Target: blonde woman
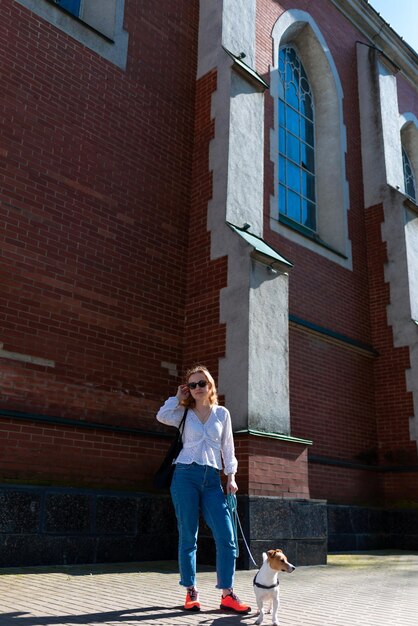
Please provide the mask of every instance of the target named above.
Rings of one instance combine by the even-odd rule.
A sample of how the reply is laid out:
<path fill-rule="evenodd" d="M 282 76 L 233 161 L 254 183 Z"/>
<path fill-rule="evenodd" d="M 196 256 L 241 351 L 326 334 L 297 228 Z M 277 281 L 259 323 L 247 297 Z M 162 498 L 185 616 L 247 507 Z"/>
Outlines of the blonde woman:
<path fill-rule="evenodd" d="M 219 406 L 215 382 L 207 368 L 202 365 L 196 365 L 187 372 L 184 384 L 179 385 L 176 396 L 168 398 L 157 414 L 157 420 L 165 424 L 178 427 L 183 416 L 184 408 L 188 407 L 183 436 L 183 448 L 176 460 L 176 466 L 171 486 L 171 494 L 176 514 L 179 534 L 179 555 L 180 585 L 187 588 L 184 610 L 200 611 L 200 602 L 196 582 L 196 559 L 199 513 L 201 512 L 214 537 L 216 549 L 217 588 L 222 589 L 221 608 L 238 613 L 247 613 L 251 610 L 249 606 L 240 601 L 233 591 L 236 551 L 232 521 L 220 480 L 220 469 L 227 475 L 227 493 L 235 494 L 238 489 L 235 479 L 237 467 L 230 414 L 225 407 Z"/>

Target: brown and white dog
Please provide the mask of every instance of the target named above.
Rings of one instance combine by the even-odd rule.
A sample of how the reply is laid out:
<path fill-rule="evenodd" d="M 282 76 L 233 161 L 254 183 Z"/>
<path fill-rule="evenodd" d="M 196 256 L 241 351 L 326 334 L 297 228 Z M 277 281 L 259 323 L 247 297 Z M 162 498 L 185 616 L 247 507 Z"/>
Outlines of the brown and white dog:
<path fill-rule="evenodd" d="M 263 623 L 264 615 L 263 602 L 269 602 L 269 608 L 266 612 L 270 612 L 272 606 L 272 622 L 273 626 L 279 626 L 278 612 L 279 606 L 279 583 L 278 576 L 279 572 L 292 573 L 296 567 L 289 563 L 285 555 L 281 549 L 273 549 L 263 554 L 263 563 L 253 580 L 253 586 L 259 611 L 259 616 L 255 624 L 259 625 Z"/>

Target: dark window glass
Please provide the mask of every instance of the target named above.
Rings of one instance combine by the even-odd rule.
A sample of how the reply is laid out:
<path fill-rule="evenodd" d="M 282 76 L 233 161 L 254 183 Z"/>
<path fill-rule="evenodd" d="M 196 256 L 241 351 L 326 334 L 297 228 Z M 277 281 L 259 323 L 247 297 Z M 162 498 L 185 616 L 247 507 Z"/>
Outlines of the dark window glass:
<path fill-rule="evenodd" d="M 290 107 L 286 107 L 286 121 L 285 126 L 288 130 L 296 135 L 300 135 L 300 127 L 299 122 L 300 116 L 295 110 Z"/>
<path fill-rule="evenodd" d="M 301 193 L 301 180 L 300 182 L 301 175 L 301 171 L 299 167 L 288 161 L 287 164 L 287 185 L 294 191 Z"/>
<path fill-rule="evenodd" d="M 283 126 L 285 126 L 285 105 L 283 101 L 279 101 L 279 124 Z"/>
<path fill-rule="evenodd" d="M 286 204 L 286 187 L 283 185 L 279 185 L 279 205 L 285 206 Z"/>
<path fill-rule="evenodd" d="M 302 194 L 312 202 L 315 202 L 315 177 L 310 174 L 302 170 Z"/>
<path fill-rule="evenodd" d="M 314 174 L 314 151 L 311 147 L 306 144 L 302 143 L 301 146 L 301 160 L 302 166 L 310 172 Z"/>
<path fill-rule="evenodd" d="M 284 159 L 280 159 L 279 162 L 279 182 L 285 184 L 286 184 L 286 163 Z"/>
<path fill-rule="evenodd" d="M 287 201 L 288 211 L 287 215 L 292 219 L 297 222 L 301 222 L 301 198 L 299 194 L 297 194 L 290 190 L 288 190 L 287 195 Z"/>
<path fill-rule="evenodd" d="M 312 230 L 316 230 L 316 218 L 315 207 L 314 203 L 310 202 L 303 198 L 302 201 L 302 224 L 308 228 Z"/>
<path fill-rule="evenodd" d="M 78 17 L 80 13 L 80 8 L 81 0 L 57 0 L 56 3 L 57 4 L 64 9 L 65 9 L 74 15 Z"/>
<path fill-rule="evenodd" d="M 286 152 L 286 135 L 285 128 L 280 126 L 279 131 L 279 152 L 283 154 L 287 153 Z"/>
<path fill-rule="evenodd" d="M 309 121 L 305 118 L 302 118 L 301 127 L 301 137 L 304 141 L 312 146 L 314 145 L 314 132 L 313 123 Z"/>
<path fill-rule="evenodd" d="M 287 132 L 287 140 L 286 153 L 289 159 L 290 159 L 298 164 L 300 163 L 300 143 L 298 138 L 291 134 Z"/>

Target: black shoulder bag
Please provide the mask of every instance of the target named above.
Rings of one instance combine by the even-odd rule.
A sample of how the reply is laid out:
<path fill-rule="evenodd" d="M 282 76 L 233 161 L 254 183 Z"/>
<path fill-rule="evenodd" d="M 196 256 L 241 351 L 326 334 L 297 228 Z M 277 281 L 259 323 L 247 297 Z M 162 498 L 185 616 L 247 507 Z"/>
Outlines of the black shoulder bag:
<path fill-rule="evenodd" d="M 174 462 L 183 448 L 182 436 L 184 429 L 185 420 L 189 409 L 186 407 L 181 421 L 177 430 L 176 435 L 168 450 L 164 459 L 161 465 L 154 475 L 154 479 L 153 481 L 154 487 L 161 489 L 170 487 L 175 467 Z"/>

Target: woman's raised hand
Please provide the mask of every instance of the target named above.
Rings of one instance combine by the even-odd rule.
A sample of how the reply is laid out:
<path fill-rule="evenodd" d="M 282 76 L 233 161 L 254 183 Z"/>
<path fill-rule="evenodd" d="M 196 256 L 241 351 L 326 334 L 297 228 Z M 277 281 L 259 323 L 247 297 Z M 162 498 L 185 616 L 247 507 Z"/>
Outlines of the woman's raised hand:
<path fill-rule="evenodd" d="M 187 385 L 183 384 L 178 386 L 178 388 L 176 396 L 180 404 L 181 400 L 185 400 L 189 397 L 190 393 L 190 392 Z"/>

